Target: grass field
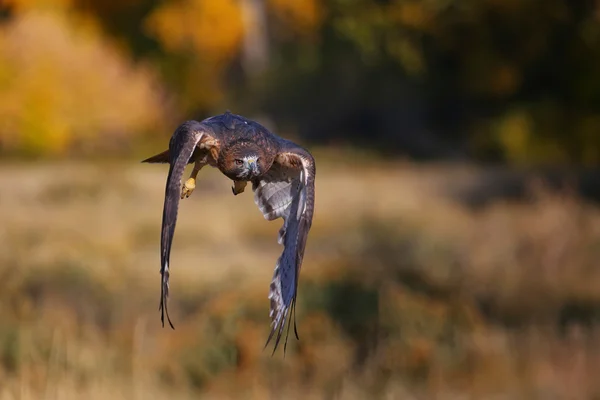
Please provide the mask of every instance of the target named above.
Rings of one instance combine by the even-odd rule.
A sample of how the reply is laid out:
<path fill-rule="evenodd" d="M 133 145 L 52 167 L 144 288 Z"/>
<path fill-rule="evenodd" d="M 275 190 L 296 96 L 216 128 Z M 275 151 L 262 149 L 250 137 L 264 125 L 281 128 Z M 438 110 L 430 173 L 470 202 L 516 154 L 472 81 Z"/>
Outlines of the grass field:
<path fill-rule="evenodd" d="M 301 275 L 298 303 L 298 327 L 301 341 L 290 339 L 287 356 L 262 349 L 269 330 L 267 291 L 275 262 L 282 249 L 275 240 L 281 221 L 266 222 L 254 204 L 250 191 L 234 198 L 228 180 L 214 170 L 201 171 L 201 181 L 191 198 L 182 201 L 173 249 L 170 308 L 176 331 L 159 327 L 159 236 L 166 166 L 132 163 L 13 163 L 0 165 L 0 399 L 96 399 L 223 398 L 461 399 L 468 398 L 600 399 L 600 335 L 597 323 L 600 311 L 600 208 L 565 192 L 554 193 L 534 185 L 526 202 L 500 201 L 472 210 L 451 199 L 451 189 L 469 182 L 477 171 L 464 167 L 431 166 L 419 167 L 410 164 L 330 161 L 318 164 L 316 211 Z"/>

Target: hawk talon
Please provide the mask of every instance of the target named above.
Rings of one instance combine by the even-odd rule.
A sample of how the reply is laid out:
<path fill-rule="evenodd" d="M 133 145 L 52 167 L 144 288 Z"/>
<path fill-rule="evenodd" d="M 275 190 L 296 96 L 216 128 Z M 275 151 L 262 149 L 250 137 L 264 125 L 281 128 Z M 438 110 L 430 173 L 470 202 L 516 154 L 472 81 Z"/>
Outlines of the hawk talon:
<path fill-rule="evenodd" d="M 191 195 L 195 188 L 195 180 L 194 178 L 190 178 L 183 184 L 182 188 L 181 199 L 187 198 Z"/>

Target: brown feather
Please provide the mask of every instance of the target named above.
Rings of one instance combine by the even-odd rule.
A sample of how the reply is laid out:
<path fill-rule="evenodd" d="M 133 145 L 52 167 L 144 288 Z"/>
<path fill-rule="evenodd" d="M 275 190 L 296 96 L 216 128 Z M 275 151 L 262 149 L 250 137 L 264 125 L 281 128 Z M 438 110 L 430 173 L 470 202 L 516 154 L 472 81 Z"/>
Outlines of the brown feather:
<path fill-rule="evenodd" d="M 285 335 L 284 354 L 285 355 L 290 327 L 293 318 L 295 336 L 298 338 L 295 317 L 295 313 L 299 276 L 304 254 L 307 238 L 312 222 L 314 207 L 314 182 L 316 171 L 314 159 L 308 151 L 290 142 L 285 142 L 269 172 L 253 183 L 256 203 L 266 219 L 271 220 L 281 217 L 285 221 L 279 233 L 278 242 L 284 246 L 283 252 L 277 261 L 269 291 L 271 324 L 271 330 L 265 346 L 275 337 L 274 354 L 283 335 L 286 322 L 288 323 L 288 329 Z"/>
<path fill-rule="evenodd" d="M 170 149 L 160 153 L 141 161 L 143 163 L 170 163 Z M 198 148 L 195 148 L 190 159 L 187 164 L 191 164 L 198 160 L 201 157 L 205 156 L 205 151 Z"/>
<path fill-rule="evenodd" d="M 206 156 L 206 151 L 199 151 L 197 145 L 200 140 L 212 133 L 202 124 L 195 121 L 188 121 L 177 128 L 170 141 L 169 150 L 172 154 L 165 190 L 165 194 L 161 232 L 161 298 L 159 307 L 163 326 L 165 317 L 174 330 L 167 309 L 167 299 L 169 294 L 170 260 L 170 254 L 177 220 L 181 189 L 181 180 L 185 167 L 194 157 L 194 153 Z"/>
<path fill-rule="evenodd" d="M 170 149 L 141 161 L 147 163 L 169 163 L 170 167 L 167 179 L 161 236 L 161 306 L 163 325 L 165 317 L 170 322 L 166 308 L 169 291 L 170 255 L 177 217 L 183 170 L 187 164 L 196 162 L 213 166 L 235 181 L 240 172 L 232 167 L 236 158 L 245 158 L 248 154 L 258 157 L 258 168 L 251 179 L 256 203 L 266 220 L 283 219 L 283 225 L 279 232 L 278 242 L 284 246 L 283 252 L 277 261 L 269 290 L 271 329 L 266 345 L 275 337 L 274 353 L 285 335 L 284 356 L 291 324 L 293 319 L 295 335 L 298 339 L 295 314 L 299 276 L 308 234 L 312 224 L 315 194 L 315 160 L 308 151 L 288 140 L 278 137 L 258 123 L 238 115 L 227 112 L 201 121 L 188 121 L 178 127 L 171 139 Z M 286 321 L 288 325 L 287 333 L 283 335 Z M 247 178 L 246 168 L 243 179 Z"/>
<path fill-rule="evenodd" d="M 169 149 L 165 151 L 160 153 L 141 161 L 143 163 L 170 163 L 170 154 Z"/>

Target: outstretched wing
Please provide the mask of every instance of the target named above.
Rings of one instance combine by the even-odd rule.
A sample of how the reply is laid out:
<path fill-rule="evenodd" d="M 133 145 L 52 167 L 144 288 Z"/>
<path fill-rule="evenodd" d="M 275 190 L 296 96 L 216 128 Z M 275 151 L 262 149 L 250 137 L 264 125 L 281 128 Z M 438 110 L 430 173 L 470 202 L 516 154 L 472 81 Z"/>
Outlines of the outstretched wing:
<path fill-rule="evenodd" d="M 181 179 L 185 168 L 191 158 L 199 143 L 211 143 L 218 146 L 218 140 L 215 136 L 215 132 L 205 125 L 196 121 L 187 121 L 177 128 L 170 140 L 168 153 L 170 166 L 166 183 L 161 232 L 161 297 L 159 309 L 161 313 L 161 321 L 164 328 L 165 313 L 170 326 L 174 328 L 167 311 L 167 299 L 169 292 L 169 265 L 171 248 L 177 219 L 181 190 Z"/>
<path fill-rule="evenodd" d="M 295 309 L 299 273 L 302 262 L 307 238 L 312 222 L 314 208 L 315 190 L 314 186 L 316 169 L 314 159 L 308 151 L 290 142 L 286 141 L 270 170 L 258 180 L 253 183 L 254 198 L 257 205 L 267 220 L 273 220 L 281 217 L 284 221 L 283 225 L 279 232 L 278 243 L 284 245 L 284 249 L 276 264 L 269 292 L 271 325 L 271 331 L 266 343 L 265 348 L 277 332 L 273 354 L 277 348 L 283 332 L 286 321 Z M 285 354 L 291 321 L 289 321 L 284 348 Z M 296 337 L 298 337 L 294 315 L 294 329 Z"/>

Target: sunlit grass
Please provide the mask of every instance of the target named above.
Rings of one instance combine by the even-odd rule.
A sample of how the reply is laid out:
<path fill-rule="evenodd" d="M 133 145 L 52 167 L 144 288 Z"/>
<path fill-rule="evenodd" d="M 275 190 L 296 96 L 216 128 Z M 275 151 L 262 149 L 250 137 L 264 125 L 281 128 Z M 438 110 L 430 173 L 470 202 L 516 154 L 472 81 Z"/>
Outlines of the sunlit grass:
<path fill-rule="evenodd" d="M 301 275 L 298 303 L 298 328 L 301 340 L 290 339 L 286 358 L 262 349 L 269 330 L 267 291 L 274 264 L 282 249 L 275 240 L 281 221 L 266 222 L 254 204 L 251 191 L 232 197 L 229 181 L 214 170 L 202 170 L 200 183 L 191 198 L 182 201 L 172 255 L 171 308 L 176 330 L 161 329 L 158 310 L 159 282 L 159 235 L 166 165 L 72 163 L 6 164 L 0 167 L 0 351 L 0 398 L 194 398 L 201 392 L 205 398 L 324 398 L 398 398 L 476 396 L 587 398 L 600 393 L 600 388 L 593 376 L 600 366 L 596 321 L 600 314 L 600 275 L 596 267 L 600 254 L 600 209 L 570 195 L 536 191 L 527 204 L 498 203 L 472 212 L 444 195 L 448 182 L 466 180 L 465 168 L 418 167 L 407 164 L 350 164 L 326 161 L 319 163 L 315 217 Z"/>

